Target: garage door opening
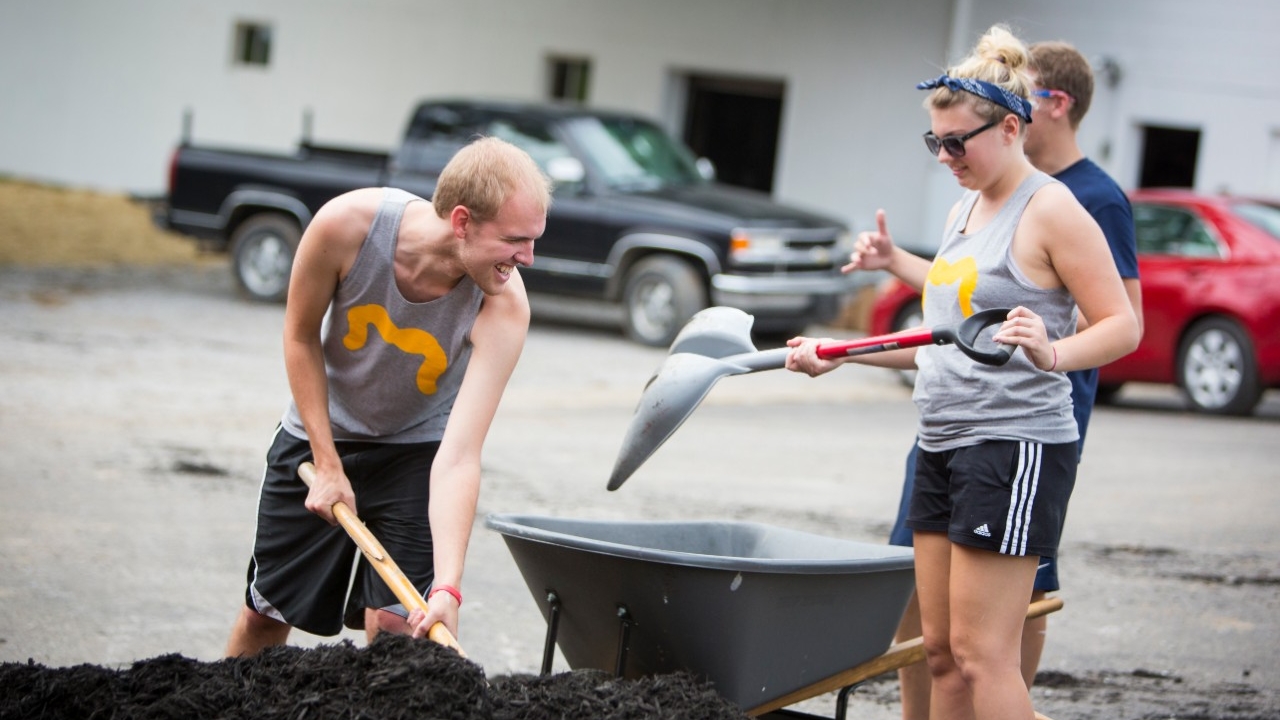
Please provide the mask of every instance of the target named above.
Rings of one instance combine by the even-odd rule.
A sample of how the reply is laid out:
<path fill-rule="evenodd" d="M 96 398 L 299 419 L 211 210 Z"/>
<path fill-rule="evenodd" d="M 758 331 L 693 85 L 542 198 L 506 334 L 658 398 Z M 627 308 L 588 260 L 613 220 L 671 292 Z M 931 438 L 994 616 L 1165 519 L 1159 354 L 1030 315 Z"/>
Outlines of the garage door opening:
<path fill-rule="evenodd" d="M 717 179 L 725 183 L 772 193 L 785 84 L 775 81 L 691 75 L 687 77 L 687 90 L 684 141 L 699 156 L 708 158 L 715 165 Z"/>

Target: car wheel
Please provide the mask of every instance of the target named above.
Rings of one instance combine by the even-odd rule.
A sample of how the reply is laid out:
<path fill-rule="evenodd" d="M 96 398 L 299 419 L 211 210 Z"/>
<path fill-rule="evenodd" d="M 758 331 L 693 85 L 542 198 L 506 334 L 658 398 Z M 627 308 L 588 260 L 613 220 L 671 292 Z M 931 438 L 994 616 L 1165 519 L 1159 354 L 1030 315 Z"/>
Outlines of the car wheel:
<path fill-rule="evenodd" d="M 302 233 L 298 223 L 288 216 L 276 213 L 252 215 L 234 231 L 231 245 L 232 267 L 239 289 L 251 299 L 264 302 L 280 302 L 285 299 L 294 255 Z"/>
<path fill-rule="evenodd" d="M 923 312 L 918 297 L 899 309 L 894 318 L 892 325 L 893 332 L 922 327 L 923 323 Z M 916 376 L 916 370 L 898 370 L 894 371 L 897 375 L 901 383 L 907 387 L 914 387 Z"/>
<path fill-rule="evenodd" d="M 1260 399 L 1262 392 L 1252 344 L 1246 332 L 1233 321 L 1223 318 L 1209 318 L 1194 325 L 1185 336 L 1177 357 L 1177 378 L 1192 406 L 1200 412 L 1227 415 L 1246 415 L 1251 413 Z"/>
<path fill-rule="evenodd" d="M 648 346 L 668 346 L 688 320 L 707 305 L 707 292 L 701 276 L 688 262 L 669 255 L 653 255 L 638 261 L 628 274 L 624 292 L 624 323 L 627 337 Z"/>
<path fill-rule="evenodd" d="M 1110 405 L 1114 403 L 1123 385 L 1121 384 L 1099 384 L 1096 389 L 1094 401 L 1094 405 Z"/>

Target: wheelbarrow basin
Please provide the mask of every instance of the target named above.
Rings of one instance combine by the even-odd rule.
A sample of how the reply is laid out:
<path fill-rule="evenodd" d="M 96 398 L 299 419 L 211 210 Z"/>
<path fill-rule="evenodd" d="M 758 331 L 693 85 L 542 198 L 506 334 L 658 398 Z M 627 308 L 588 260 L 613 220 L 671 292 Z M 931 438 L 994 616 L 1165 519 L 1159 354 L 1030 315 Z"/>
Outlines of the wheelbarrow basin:
<path fill-rule="evenodd" d="M 669 522 L 568 519 L 527 515 L 488 515 L 486 525 L 501 534 L 546 621 L 552 620 L 548 593 L 554 591 L 560 606 L 556 641 L 572 669 L 593 668 L 613 672 L 618 665 L 622 607 L 632 622 L 625 651 L 624 676 L 629 678 L 687 670 L 713 683 L 718 692 L 744 709 L 753 708 L 871 659 L 887 651 L 914 586 L 912 549 L 833 538 L 751 522 L 725 521 Z"/>

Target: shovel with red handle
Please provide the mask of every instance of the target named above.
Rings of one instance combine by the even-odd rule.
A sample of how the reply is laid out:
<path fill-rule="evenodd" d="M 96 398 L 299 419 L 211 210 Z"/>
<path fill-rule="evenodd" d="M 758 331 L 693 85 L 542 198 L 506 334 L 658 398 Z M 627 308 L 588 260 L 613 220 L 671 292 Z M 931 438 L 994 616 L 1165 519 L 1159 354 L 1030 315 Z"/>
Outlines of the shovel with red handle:
<path fill-rule="evenodd" d="M 673 342 L 671 353 L 646 386 L 627 432 L 608 485 L 608 490 L 616 490 L 690 415 L 721 377 L 782 368 L 791 349 L 786 347 L 756 352 L 750 338 L 751 315 L 730 308 L 714 307 L 695 315 Z M 956 325 L 908 330 L 890 334 L 824 344 L 816 351 L 821 358 L 830 359 L 929 345 L 954 345 L 963 353 L 981 363 L 998 366 L 1007 362 L 1015 347 L 982 340 L 984 329 L 1003 324 L 1010 310 L 998 308 L 978 312 Z"/>

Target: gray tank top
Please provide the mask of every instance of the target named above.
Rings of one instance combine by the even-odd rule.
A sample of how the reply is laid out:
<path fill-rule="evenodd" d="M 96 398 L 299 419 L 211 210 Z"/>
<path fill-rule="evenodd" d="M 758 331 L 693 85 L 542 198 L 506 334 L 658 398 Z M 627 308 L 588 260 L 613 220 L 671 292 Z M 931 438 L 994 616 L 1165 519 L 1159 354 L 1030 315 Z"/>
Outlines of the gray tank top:
<path fill-rule="evenodd" d="M 1079 436 L 1073 414 L 1069 380 L 1065 373 L 1039 371 L 1019 349 L 1005 366 L 994 367 L 975 362 L 953 346 L 925 346 L 917 354 L 918 373 L 913 396 L 919 410 L 919 444 L 925 450 L 939 452 L 991 440 L 1023 440 L 1052 444 L 1074 442 Z M 1018 269 L 1011 255 L 1012 240 L 1027 203 L 1040 188 L 1058 181 L 1038 171 L 1026 179 L 987 225 L 974 233 L 962 233 L 979 193 L 966 193 L 954 220 L 945 231 L 942 243 L 926 279 L 923 303 L 924 323 L 930 327 L 958 323 L 974 313 L 988 308 L 1024 306 L 1043 317 L 1050 342 L 1075 332 L 1077 307 L 1066 288 L 1046 289 L 1036 286 Z"/>
<path fill-rule="evenodd" d="M 404 191 L 388 187 L 366 238 L 347 276 L 340 283 L 322 326 L 322 342 L 328 380 L 329 411 L 335 440 L 371 440 L 390 443 L 440 441 L 471 354 L 470 332 L 482 304 L 483 291 L 466 275 L 444 296 L 424 303 L 408 302 L 399 291 L 395 281 L 394 260 L 401 219 L 409 202 L 425 200 Z M 286 430 L 298 437 L 307 439 L 296 404 L 292 400 L 282 421 Z"/>

